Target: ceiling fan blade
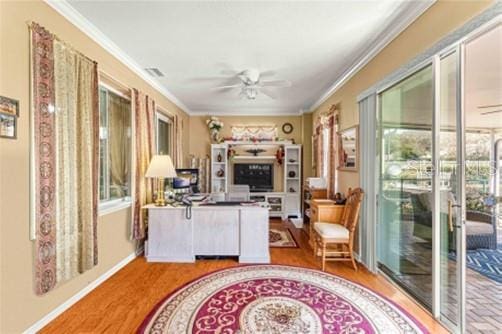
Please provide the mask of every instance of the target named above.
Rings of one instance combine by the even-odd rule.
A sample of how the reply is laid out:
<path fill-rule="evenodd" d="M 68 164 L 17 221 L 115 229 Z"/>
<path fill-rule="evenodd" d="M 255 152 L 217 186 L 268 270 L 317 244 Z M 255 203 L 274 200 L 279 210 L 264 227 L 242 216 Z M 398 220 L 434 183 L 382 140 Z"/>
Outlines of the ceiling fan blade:
<path fill-rule="evenodd" d="M 219 77 L 215 76 L 216 77 L 196 77 L 190 78 L 186 80 L 186 83 L 207 83 L 214 82 L 217 84 L 219 81 L 221 84 L 222 80 L 224 82 L 228 80 L 228 77 L 222 77 L 224 76 Z"/>
<path fill-rule="evenodd" d="M 287 80 L 273 80 L 269 81 L 260 81 L 260 85 L 262 86 L 269 87 L 291 87 L 291 82 Z"/>
<path fill-rule="evenodd" d="M 276 94 L 265 88 L 261 88 L 259 89 L 261 93 L 265 95 L 274 100 L 275 100 L 279 97 Z"/>
<path fill-rule="evenodd" d="M 496 104 L 492 105 L 486 105 L 478 106 L 479 109 L 492 108 L 501 107 L 502 105 L 502 104 Z"/>
<path fill-rule="evenodd" d="M 486 115 L 496 113 L 502 112 L 502 109 L 498 110 L 496 110 L 483 112 L 482 111 L 481 115 Z"/>
<path fill-rule="evenodd" d="M 265 71 L 260 73 L 260 77 L 263 77 L 272 76 L 276 74 L 276 72 L 272 70 L 267 70 L 269 71 Z"/>
<path fill-rule="evenodd" d="M 242 85 L 240 82 L 239 84 L 229 85 L 214 87 L 213 89 L 217 90 L 221 89 L 238 88 L 242 86 Z"/>

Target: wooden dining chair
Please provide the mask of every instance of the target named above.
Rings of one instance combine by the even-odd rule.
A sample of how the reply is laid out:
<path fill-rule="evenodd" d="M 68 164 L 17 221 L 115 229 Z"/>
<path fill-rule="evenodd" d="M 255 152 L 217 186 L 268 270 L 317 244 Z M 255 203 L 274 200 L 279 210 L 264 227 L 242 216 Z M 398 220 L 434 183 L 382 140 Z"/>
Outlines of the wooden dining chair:
<path fill-rule="evenodd" d="M 314 222 L 314 256 L 318 256 L 319 248 L 322 262 L 322 270 L 325 271 L 325 265 L 326 261 L 351 261 L 355 271 L 357 268 L 353 253 L 353 248 L 355 232 L 359 219 L 360 208 L 364 193 L 360 187 L 349 191 L 340 223 L 318 222 Z"/>

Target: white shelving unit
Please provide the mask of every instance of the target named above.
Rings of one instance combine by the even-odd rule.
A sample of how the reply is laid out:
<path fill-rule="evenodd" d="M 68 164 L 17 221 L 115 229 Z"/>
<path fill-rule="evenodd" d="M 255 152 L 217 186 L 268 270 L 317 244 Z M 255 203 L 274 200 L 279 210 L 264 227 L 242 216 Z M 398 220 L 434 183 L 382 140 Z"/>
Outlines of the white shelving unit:
<path fill-rule="evenodd" d="M 302 193 L 301 184 L 302 186 L 301 177 L 302 173 L 301 168 L 301 145 L 285 145 L 284 148 L 285 152 L 284 163 L 284 175 L 285 209 L 284 216 L 287 217 L 292 216 L 301 217 L 301 191 Z"/>
<path fill-rule="evenodd" d="M 227 192 L 228 182 L 228 161 L 227 157 L 228 151 L 228 144 L 211 144 L 211 193 L 223 193 Z M 222 171 L 224 175 L 219 176 L 220 171 Z"/>
<path fill-rule="evenodd" d="M 227 157 L 228 151 L 228 145 L 236 146 L 237 145 L 272 146 L 283 146 L 285 154 L 283 165 L 283 192 L 251 193 L 250 199 L 262 202 L 266 202 L 270 208 L 269 212 L 271 217 L 280 217 L 284 219 L 291 217 L 302 217 L 301 212 L 301 197 L 302 191 L 301 172 L 302 160 L 301 145 L 293 144 L 288 141 L 283 142 L 252 143 L 246 142 L 227 142 L 220 144 L 211 144 L 211 193 L 223 193 L 228 191 L 228 185 L 232 182 L 229 179 L 229 165 Z M 249 161 L 250 163 L 254 160 L 275 160 L 276 156 L 269 155 L 254 156 L 240 155 L 233 157 L 235 161 L 242 160 Z M 223 171 L 223 176 L 218 176 L 219 170 Z"/>

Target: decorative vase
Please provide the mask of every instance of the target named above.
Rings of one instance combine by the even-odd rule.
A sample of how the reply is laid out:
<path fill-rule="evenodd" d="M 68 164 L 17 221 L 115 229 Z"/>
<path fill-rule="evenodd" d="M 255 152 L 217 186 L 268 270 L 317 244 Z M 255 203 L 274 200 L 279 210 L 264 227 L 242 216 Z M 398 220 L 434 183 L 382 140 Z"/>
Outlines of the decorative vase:
<path fill-rule="evenodd" d="M 296 172 L 294 171 L 289 171 L 288 175 L 289 175 L 290 178 L 294 178 L 296 176 Z"/>
<path fill-rule="evenodd" d="M 221 169 L 217 171 L 217 177 L 224 177 L 224 171 L 225 170 Z"/>
<path fill-rule="evenodd" d="M 211 132 L 211 138 L 214 143 L 218 143 L 220 142 L 219 131 L 216 129 L 212 129 Z"/>
<path fill-rule="evenodd" d="M 218 162 L 222 162 L 222 158 L 223 160 L 221 153 L 218 153 L 217 160 Z"/>

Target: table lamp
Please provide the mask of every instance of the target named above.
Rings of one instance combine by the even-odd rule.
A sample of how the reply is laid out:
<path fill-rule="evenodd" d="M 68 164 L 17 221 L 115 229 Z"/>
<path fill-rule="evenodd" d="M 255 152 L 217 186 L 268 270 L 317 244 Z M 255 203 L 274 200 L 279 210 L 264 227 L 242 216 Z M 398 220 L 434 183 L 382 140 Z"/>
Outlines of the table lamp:
<path fill-rule="evenodd" d="M 146 172 L 145 177 L 150 178 L 158 178 L 157 187 L 157 197 L 155 203 L 156 206 L 165 206 L 166 204 L 164 193 L 164 178 L 173 178 L 177 176 L 176 171 L 174 167 L 170 155 L 154 155 L 150 162 L 149 166 Z"/>

